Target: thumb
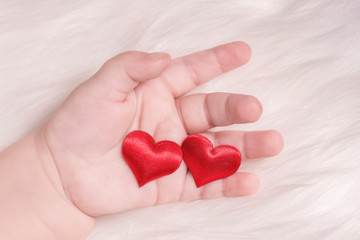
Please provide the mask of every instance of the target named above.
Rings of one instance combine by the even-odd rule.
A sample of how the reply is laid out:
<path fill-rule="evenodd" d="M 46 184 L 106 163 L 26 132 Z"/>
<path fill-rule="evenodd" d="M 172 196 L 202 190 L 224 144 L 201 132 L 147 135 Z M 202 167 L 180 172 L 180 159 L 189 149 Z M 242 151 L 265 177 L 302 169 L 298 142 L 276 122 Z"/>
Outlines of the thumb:
<path fill-rule="evenodd" d="M 85 84 L 87 89 L 91 91 L 92 95 L 99 97 L 108 99 L 109 98 L 114 101 L 124 101 L 129 93 L 140 83 L 156 78 L 165 70 L 170 63 L 171 59 L 169 54 L 159 52 L 153 53 L 149 53 L 133 51 L 129 51 L 120 54 L 108 60 Z"/>

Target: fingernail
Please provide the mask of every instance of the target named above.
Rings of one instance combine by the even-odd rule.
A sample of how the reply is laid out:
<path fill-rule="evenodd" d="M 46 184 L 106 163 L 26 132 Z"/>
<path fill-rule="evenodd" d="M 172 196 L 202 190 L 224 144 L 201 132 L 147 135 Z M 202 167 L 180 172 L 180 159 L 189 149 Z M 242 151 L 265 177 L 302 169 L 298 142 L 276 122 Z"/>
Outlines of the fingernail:
<path fill-rule="evenodd" d="M 152 60 L 159 59 L 169 54 L 161 52 L 152 52 L 154 53 L 149 53 L 147 56 L 147 58 L 152 59 Z"/>

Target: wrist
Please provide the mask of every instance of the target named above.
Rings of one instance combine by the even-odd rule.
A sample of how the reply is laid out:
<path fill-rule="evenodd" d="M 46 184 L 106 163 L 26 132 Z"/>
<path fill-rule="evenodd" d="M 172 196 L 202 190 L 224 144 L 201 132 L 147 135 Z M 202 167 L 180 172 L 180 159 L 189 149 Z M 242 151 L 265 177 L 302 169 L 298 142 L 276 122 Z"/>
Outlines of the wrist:
<path fill-rule="evenodd" d="M 74 232 L 72 234 L 78 234 L 79 237 L 71 238 L 72 239 L 83 239 L 87 237 L 93 227 L 95 221 L 94 217 L 90 216 L 83 212 L 74 204 L 65 188 L 63 183 L 61 177 L 58 167 L 50 149 L 47 140 L 44 126 L 36 131 L 34 134 L 34 140 L 37 147 L 37 151 L 41 164 L 50 184 L 58 195 L 57 196 L 59 203 L 63 206 L 62 208 L 65 213 L 62 217 L 66 223 L 66 228 Z M 70 236 L 66 236 L 58 239 L 70 239 Z M 63 229 L 59 229 L 61 234 L 64 234 Z"/>
<path fill-rule="evenodd" d="M 0 219 L 0 239 L 84 239 L 90 231 L 94 223 L 94 219 L 81 212 L 68 199 L 62 187 L 60 177 L 55 164 L 51 156 L 46 147 L 46 143 L 41 129 L 18 141 L 0 154 L 0 212 L 2 213 Z"/>

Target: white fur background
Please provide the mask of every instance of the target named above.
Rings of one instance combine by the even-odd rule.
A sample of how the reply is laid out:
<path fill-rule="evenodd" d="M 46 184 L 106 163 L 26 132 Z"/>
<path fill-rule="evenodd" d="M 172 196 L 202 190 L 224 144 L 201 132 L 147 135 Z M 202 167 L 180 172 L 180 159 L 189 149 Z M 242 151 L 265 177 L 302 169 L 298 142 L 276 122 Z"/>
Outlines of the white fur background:
<path fill-rule="evenodd" d="M 253 48 L 253 59 L 245 66 L 222 76 L 198 88 L 196 92 L 228 91 L 255 95 L 263 102 L 264 114 L 258 123 L 231 127 L 235 129 L 250 130 L 276 129 L 283 133 L 286 143 L 283 151 L 278 157 L 244 161 L 241 170 L 256 172 L 262 180 L 262 187 L 256 195 L 251 197 L 178 203 L 157 207 L 142 209 L 99 219 L 88 240 L 136 239 L 255 239 L 268 240 L 289 239 L 293 240 L 308 239 L 360 240 L 360 2 L 356 0 L 273 0 L 269 1 L 235 0 L 112 0 L 104 1 L 86 0 L 70 1 L 50 0 L 0 0 L 0 150 L 4 148 L 42 124 L 51 113 L 77 85 L 92 75 L 105 60 L 118 53 L 126 50 L 167 51 L 174 57 L 230 41 L 241 40 L 248 42 Z"/>

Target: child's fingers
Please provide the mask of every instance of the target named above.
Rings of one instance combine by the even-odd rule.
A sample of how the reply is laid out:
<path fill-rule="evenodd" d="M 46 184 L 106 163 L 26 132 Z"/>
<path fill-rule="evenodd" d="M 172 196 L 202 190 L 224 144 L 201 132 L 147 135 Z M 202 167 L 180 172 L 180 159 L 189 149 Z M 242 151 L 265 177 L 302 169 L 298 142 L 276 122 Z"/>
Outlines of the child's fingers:
<path fill-rule="evenodd" d="M 231 145 L 235 147 L 240 151 L 242 155 L 242 159 L 249 159 L 262 158 L 274 156 L 281 152 L 284 144 L 284 140 L 280 133 L 274 130 L 269 130 L 265 131 L 254 131 L 250 132 L 238 131 L 229 131 L 211 132 L 201 133 L 208 138 L 213 142 L 215 146 L 222 145 Z"/>
<path fill-rule="evenodd" d="M 225 93 L 212 93 L 210 94 L 196 94 L 183 97 L 176 100 L 177 108 L 180 116 L 183 121 L 184 126 L 188 133 L 194 133 L 201 132 L 213 127 L 230 125 L 236 123 L 244 123 L 255 122 L 260 116 L 262 112 L 262 107 L 260 102 L 255 97 L 246 95 Z"/>
<path fill-rule="evenodd" d="M 158 77 L 166 68 L 170 64 L 171 60 L 170 56 L 165 53 L 150 53 L 130 51 L 122 53 L 110 59 L 100 68 L 96 74 L 85 83 L 89 91 L 90 89 L 91 94 L 101 98 L 103 97 L 115 101 L 124 101 L 129 93 L 140 83 Z"/>
<path fill-rule="evenodd" d="M 197 188 L 190 172 L 188 172 L 184 175 L 187 167 L 183 161 L 180 167 L 175 173 L 156 180 L 158 191 L 163 194 L 158 194 L 157 204 L 172 202 L 178 200 L 178 196 L 174 196 L 167 193 L 173 191 L 182 193 L 179 200 L 184 200 L 182 201 L 201 199 L 223 197 L 233 197 L 250 195 L 256 192 L 259 187 L 259 181 L 256 175 L 251 173 L 239 172 L 227 178 L 209 183 L 202 187 Z M 279 153 L 283 146 L 283 138 L 279 133 L 273 130 L 267 131 L 250 132 L 236 131 L 225 131 L 200 133 L 207 137 L 213 142 L 214 146 L 223 145 L 232 145 L 239 149 L 242 155 L 242 160 L 253 158 L 268 157 L 273 156 Z M 182 184 L 170 184 L 175 182 Z"/>
<path fill-rule="evenodd" d="M 167 87 L 168 85 L 175 98 L 183 95 L 202 83 L 206 82 L 223 73 L 238 67 L 248 62 L 251 56 L 251 49 L 246 43 L 238 41 L 222 45 L 209 49 L 188 55 L 174 60 L 167 70 L 164 72 L 162 80 Z"/>
<path fill-rule="evenodd" d="M 260 186 L 260 180 L 256 175 L 252 173 L 242 172 L 238 172 L 231 176 L 224 179 L 214 181 L 207 184 L 199 188 L 197 188 L 190 172 L 188 172 L 185 179 L 182 193 L 179 200 L 182 201 L 188 201 L 202 199 L 209 199 L 227 197 L 237 197 L 248 196 L 256 193 Z"/>

